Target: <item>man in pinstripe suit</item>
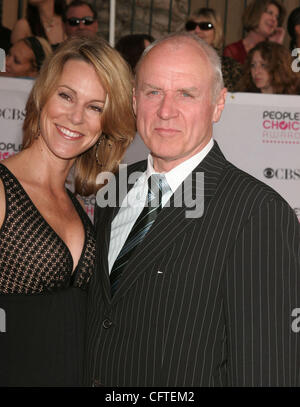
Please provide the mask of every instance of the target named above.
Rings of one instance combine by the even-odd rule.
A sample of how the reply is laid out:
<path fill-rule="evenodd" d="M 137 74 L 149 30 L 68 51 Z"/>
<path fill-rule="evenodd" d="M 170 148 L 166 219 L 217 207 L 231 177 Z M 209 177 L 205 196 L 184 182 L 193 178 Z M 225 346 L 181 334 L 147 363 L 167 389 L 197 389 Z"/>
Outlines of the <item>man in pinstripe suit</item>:
<path fill-rule="evenodd" d="M 96 208 L 96 222 L 98 247 L 97 266 L 90 285 L 88 305 L 86 385 L 106 386 L 299 386 L 300 348 L 299 333 L 293 328 L 300 304 L 300 227 L 295 215 L 287 203 L 272 189 L 235 167 L 226 160 L 212 136 L 212 124 L 219 120 L 225 100 L 220 64 L 214 51 L 200 40 L 187 34 L 177 34 L 155 42 L 142 58 L 138 66 L 134 97 L 138 131 L 151 152 L 147 162 L 138 163 L 129 167 L 129 173 L 140 170 L 142 174 L 127 194 L 147 196 L 147 178 L 154 172 L 165 174 L 170 190 L 162 204 L 163 208 L 143 240 L 135 249 L 121 275 L 115 294 L 111 295 L 109 275 L 116 259 L 142 209 L 132 208 Z M 202 216 L 188 218 L 184 200 L 181 208 L 171 204 L 173 193 L 178 190 L 187 176 L 204 173 L 204 208 Z M 197 183 L 192 193 L 198 194 Z"/>

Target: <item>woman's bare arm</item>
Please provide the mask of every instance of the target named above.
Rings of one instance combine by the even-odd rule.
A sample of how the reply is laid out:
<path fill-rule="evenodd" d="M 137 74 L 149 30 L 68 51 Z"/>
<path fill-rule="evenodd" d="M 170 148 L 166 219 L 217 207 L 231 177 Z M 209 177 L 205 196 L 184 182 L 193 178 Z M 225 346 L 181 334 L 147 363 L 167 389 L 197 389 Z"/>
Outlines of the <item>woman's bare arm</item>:
<path fill-rule="evenodd" d="M 21 19 L 17 21 L 12 31 L 11 36 L 11 43 L 13 44 L 17 42 L 19 40 L 28 36 L 32 35 L 32 33 L 29 25 L 27 20 L 25 19 Z"/>

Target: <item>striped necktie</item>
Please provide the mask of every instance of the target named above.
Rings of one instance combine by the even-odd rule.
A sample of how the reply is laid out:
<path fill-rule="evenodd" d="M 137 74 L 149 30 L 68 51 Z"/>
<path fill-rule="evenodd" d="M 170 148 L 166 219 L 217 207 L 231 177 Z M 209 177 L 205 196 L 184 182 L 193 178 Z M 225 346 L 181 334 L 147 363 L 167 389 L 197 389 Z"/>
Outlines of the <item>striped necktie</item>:
<path fill-rule="evenodd" d="M 162 174 L 154 174 L 148 178 L 148 187 L 147 198 L 143 209 L 132 228 L 116 260 L 115 261 L 110 274 L 111 294 L 113 296 L 116 290 L 123 271 L 127 264 L 136 247 L 141 243 L 154 222 L 162 207 L 162 195 L 171 190 L 164 175 Z"/>

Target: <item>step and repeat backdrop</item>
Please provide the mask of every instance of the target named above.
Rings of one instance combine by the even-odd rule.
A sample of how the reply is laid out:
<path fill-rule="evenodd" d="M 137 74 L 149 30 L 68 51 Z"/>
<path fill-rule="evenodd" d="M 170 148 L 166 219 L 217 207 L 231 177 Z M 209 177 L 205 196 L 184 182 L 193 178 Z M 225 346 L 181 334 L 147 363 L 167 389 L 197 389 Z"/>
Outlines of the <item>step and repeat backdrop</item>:
<path fill-rule="evenodd" d="M 234 164 L 272 187 L 284 197 L 295 211 L 300 223 L 300 96 L 270 95 L 237 93 L 228 95 L 225 108 L 221 120 L 214 127 L 214 135 L 227 159 Z M 33 83 L 30 79 L 0 78 L 0 160 L 4 159 L 20 150 L 22 141 L 22 126 L 25 114 L 25 103 Z M 138 135 L 125 155 L 124 162 L 131 163 L 146 158 L 148 152 Z M 95 197 L 84 198 L 87 212 L 92 220 L 94 211 Z"/>

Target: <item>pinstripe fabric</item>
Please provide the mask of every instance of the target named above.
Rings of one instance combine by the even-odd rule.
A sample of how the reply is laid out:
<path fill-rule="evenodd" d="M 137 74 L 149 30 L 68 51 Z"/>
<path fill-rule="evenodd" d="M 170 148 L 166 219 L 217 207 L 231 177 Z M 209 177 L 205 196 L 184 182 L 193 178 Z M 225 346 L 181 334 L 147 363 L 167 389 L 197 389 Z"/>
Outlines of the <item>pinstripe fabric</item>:
<path fill-rule="evenodd" d="M 118 285 L 119 280 L 123 270 L 139 244 L 141 243 L 151 227 L 162 208 L 162 196 L 164 192 L 169 192 L 170 188 L 163 174 L 154 174 L 148 178 L 148 188 L 146 204 L 141 213 L 132 227 L 130 232 L 117 258 L 114 263 L 110 274 L 111 294 L 114 295 Z"/>
<path fill-rule="evenodd" d="M 273 190 L 227 162 L 216 144 L 195 171 L 204 172 L 205 182 L 205 205 L 203 217 L 196 219 L 186 219 L 184 213 L 186 208 L 164 207 L 146 237 L 124 271 L 116 295 L 111 300 L 107 260 L 111 222 L 117 211 L 113 209 L 96 209 L 96 223 L 98 238 L 97 268 L 91 280 L 88 299 L 87 352 L 85 374 L 87 385 L 92 385 L 96 379 L 101 385 L 114 386 L 299 386 L 300 346 L 299 335 L 291 330 L 291 311 L 300 306 L 300 229 L 295 214 L 284 200 Z M 144 170 L 145 163 L 131 166 L 131 170 Z"/>

